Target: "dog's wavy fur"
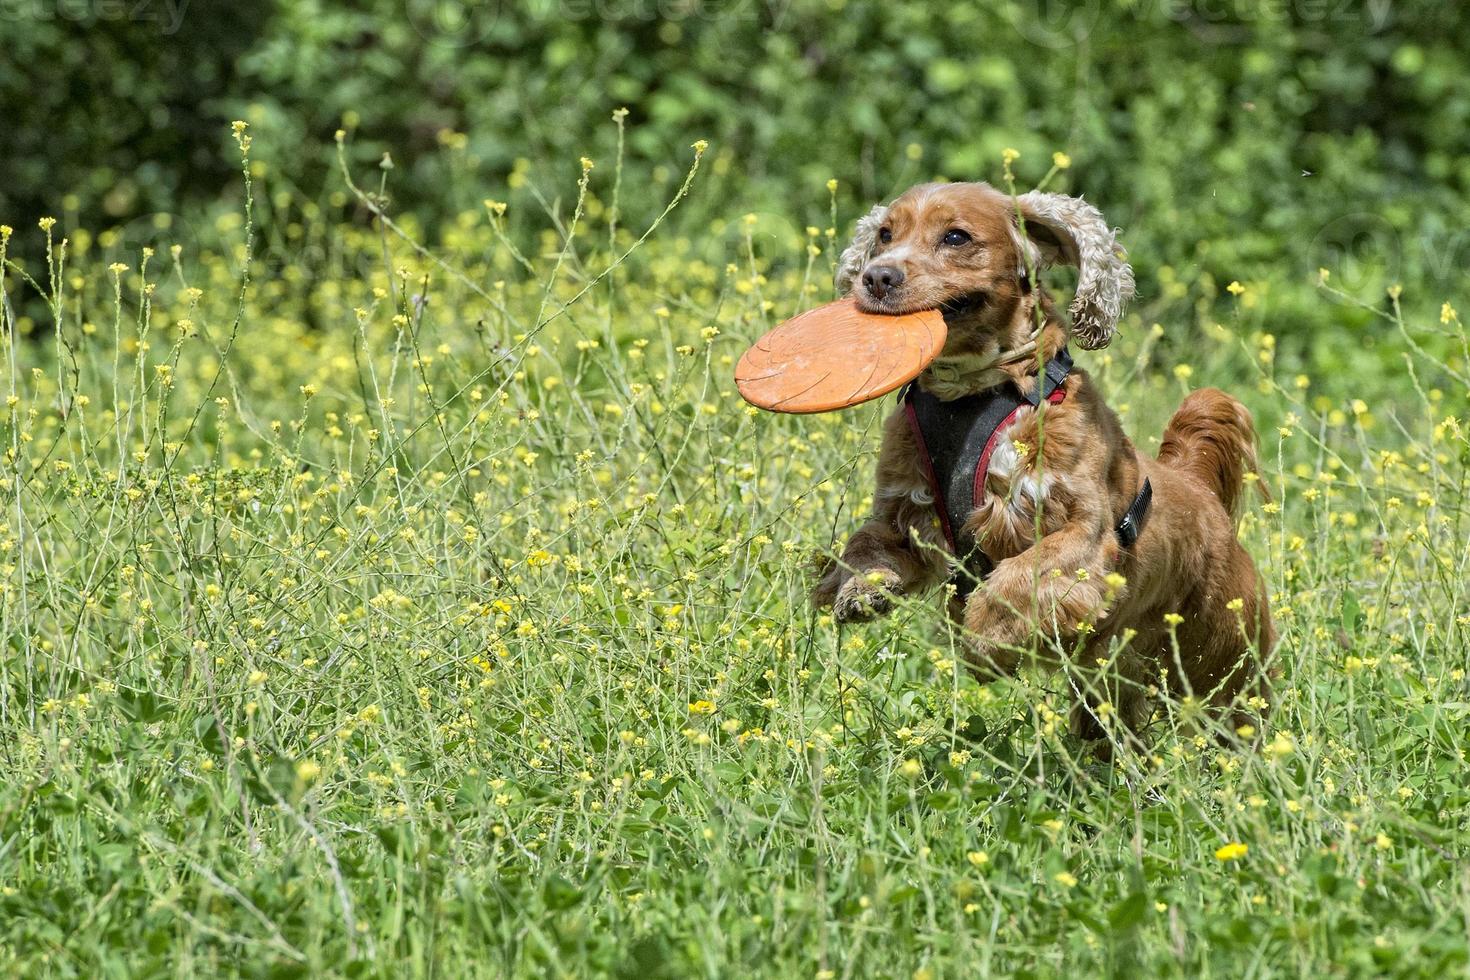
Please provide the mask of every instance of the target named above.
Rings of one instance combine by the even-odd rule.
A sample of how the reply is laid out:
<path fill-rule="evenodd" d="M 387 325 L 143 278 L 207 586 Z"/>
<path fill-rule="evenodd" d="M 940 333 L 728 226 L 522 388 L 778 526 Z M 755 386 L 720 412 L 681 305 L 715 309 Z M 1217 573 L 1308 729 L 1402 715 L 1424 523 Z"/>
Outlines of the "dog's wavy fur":
<path fill-rule="evenodd" d="M 1163 691 L 1210 706 L 1227 734 L 1259 717 L 1267 692 L 1266 660 L 1276 640 L 1261 579 L 1236 537 L 1235 515 L 1247 475 L 1257 468 L 1252 416 L 1239 401 L 1214 388 L 1190 394 L 1167 425 L 1157 458 L 1138 453 L 1084 369 L 1077 368 L 1065 380 L 1065 400 L 1021 413 L 1000 437 L 987 474 L 984 498 L 970 515 L 952 515 L 994 563 L 994 571 L 962 603 L 952 599 L 950 613 L 963 632 L 969 664 L 982 678 L 1010 674 L 1028 657 L 1055 667 L 1062 659 L 1082 682 L 1071 726 L 1080 737 L 1100 740 L 1115 723 L 1124 740 L 1134 739 L 1153 713 L 1154 695 Z M 1134 287 L 1131 269 L 1113 231 L 1092 205 L 1058 194 L 1005 195 L 982 183 L 920 185 L 862 218 L 837 270 L 837 286 L 867 312 L 900 313 L 939 308 L 950 330 L 940 359 L 960 367 L 961 384 L 927 371 L 917 382 L 943 399 L 1013 381 L 1030 392 L 1037 369 L 1070 339 L 1088 349 L 1107 345 Z M 895 596 L 939 585 L 953 570 L 912 435 L 900 409 L 886 419 L 878 462 L 874 512 L 825 570 L 812 595 L 841 623 L 886 612 Z M 1058 315 L 1036 276 L 1053 262 L 1079 266 L 1070 324 Z M 1142 537 L 1125 552 L 1113 532 L 1147 476 L 1154 491 L 1152 511 Z M 1014 363 L 1005 356 L 1034 342 L 1037 354 Z"/>

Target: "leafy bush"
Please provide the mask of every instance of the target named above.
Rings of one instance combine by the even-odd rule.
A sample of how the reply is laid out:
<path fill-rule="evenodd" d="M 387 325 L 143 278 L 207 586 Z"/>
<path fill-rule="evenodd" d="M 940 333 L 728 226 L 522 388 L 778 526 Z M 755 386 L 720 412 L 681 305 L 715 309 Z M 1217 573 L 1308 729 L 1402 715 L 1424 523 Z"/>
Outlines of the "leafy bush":
<path fill-rule="evenodd" d="M 271 9 L 260 0 L 191 6 L 189 0 L 130 0 L 75 3 L 67 0 L 10 0 L 0 6 L 0 105 L 3 109 L 3 150 L 0 154 L 0 219 L 27 227 L 43 216 L 66 214 L 73 223 L 94 226 L 105 220 L 125 222 L 145 213 L 174 211 L 188 202 L 218 197 L 231 176 L 221 102 L 239 83 L 233 62 L 257 40 Z"/>
<path fill-rule="evenodd" d="M 501 0 L 361 0 L 340 5 L 312 2 L 183 9 L 178 33 L 130 20 L 15 17 L 7 43 L 17 55 L 0 64 L 0 99 L 16 109 L 0 171 L 0 215 L 25 226 L 75 192 L 81 224 L 185 208 L 224 189 L 218 132 L 236 116 L 255 125 L 259 177 L 314 198 L 336 184 L 331 134 L 345 125 L 358 166 L 392 153 L 394 209 L 414 211 L 429 226 L 518 186 L 557 187 L 581 154 L 606 162 L 614 151 L 613 109 L 628 107 L 626 204 L 645 208 L 665 196 L 677 174 L 660 163 L 697 137 L 713 141 L 712 172 L 684 212 L 685 227 L 749 210 L 781 215 L 794 226 L 828 222 L 825 181 L 837 177 L 843 218 L 921 178 L 993 178 L 1002 147 L 1020 149 L 1022 177 L 1038 178 L 1057 149 L 1075 161 L 1060 186 L 1095 199 L 1126 232 L 1150 300 L 1214 303 L 1224 282 L 1251 277 L 1276 281 L 1277 331 L 1306 336 L 1329 320 L 1303 283 L 1321 266 L 1365 265 L 1359 286 L 1375 290 L 1394 280 L 1438 294 L 1470 257 L 1465 233 L 1470 164 L 1458 144 L 1470 118 L 1470 85 L 1457 39 L 1470 29 L 1470 15 L 1456 5 L 1143 1 L 1115 5 L 988 2 L 955 6 L 938 22 L 929 7 L 858 0 Z M 40 71 L 68 78 L 66 86 L 34 86 Z"/>

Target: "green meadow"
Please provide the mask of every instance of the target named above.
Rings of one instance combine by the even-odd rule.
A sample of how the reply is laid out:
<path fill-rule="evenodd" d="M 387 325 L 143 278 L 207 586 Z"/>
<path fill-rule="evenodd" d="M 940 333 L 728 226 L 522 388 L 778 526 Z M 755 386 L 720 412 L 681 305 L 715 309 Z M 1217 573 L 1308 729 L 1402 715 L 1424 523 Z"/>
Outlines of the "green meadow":
<path fill-rule="evenodd" d="M 0 971 L 15 976 L 459 977 L 1458 976 L 1470 968 L 1470 547 L 1470 351 L 1463 120 L 1470 111 L 1454 12 L 1359 5 L 978 5 L 940 26 L 918 12 L 859 1 L 649 8 L 408 3 L 183 8 L 178 21 L 60 17 L 16 7 L 0 88 L 14 126 L 0 178 Z M 771 416 L 743 404 L 731 379 L 739 354 L 775 323 L 832 297 L 832 268 L 856 217 L 920 179 L 1001 179 L 1009 167 L 1018 187 L 1084 193 L 1124 230 L 1140 289 L 1112 347 L 1078 354 L 1144 452 L 1190 389 L 1224 387 L 1255 413 L 1262 465 L 1238 532 L 1266 579 L 1280 638 L 1264 730 L 1231 739 L 1191 702 L 1159 702 L 1144 751 L 1101 761 L 1068 734 L 1066 672 L 977 683 L 935 596 L 905 598 L 885 620 L 843 628 L 806 602 L 814 568 L 864 517 L 885 401 L 818 417 Z M 28 94 L 25 67 L 67 65 L 81 89 Z"/>

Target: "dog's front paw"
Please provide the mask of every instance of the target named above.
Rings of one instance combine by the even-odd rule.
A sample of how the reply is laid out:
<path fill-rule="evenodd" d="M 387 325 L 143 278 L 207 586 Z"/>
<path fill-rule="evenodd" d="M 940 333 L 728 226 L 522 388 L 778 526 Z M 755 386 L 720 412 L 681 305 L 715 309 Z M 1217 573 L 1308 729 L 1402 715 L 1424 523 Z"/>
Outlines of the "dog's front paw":
<path fill-rule="evenodd" d="M 1025 640 L 1025 626 L 1004 604 L 989 601 L 983 586 L 972 592 L 967 601 L 961 618 L 966 660 L 977 679 L 983 682 L 989 682 L 1012 676 L 1016 673 L 1021 661 L 1019 645 Z"/>
<path fill-rule="evenodd" d="M 851 575 L 838 589 L 833 604 L 833 616 L 837 623 L 865 622 L 890 611 L 894 597 L 901 592 L 899 575 L 888 569 L 879 568 Z"/>

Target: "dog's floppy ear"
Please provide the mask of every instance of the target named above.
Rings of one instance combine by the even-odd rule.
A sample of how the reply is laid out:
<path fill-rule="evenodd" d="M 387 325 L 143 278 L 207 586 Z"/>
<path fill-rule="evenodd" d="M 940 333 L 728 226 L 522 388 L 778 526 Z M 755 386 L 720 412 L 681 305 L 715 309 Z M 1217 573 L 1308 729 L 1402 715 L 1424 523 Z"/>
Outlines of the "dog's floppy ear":
<path fill-rule="evenodd" d="M 867 264 L 876 241 L 877 234 L 887 209 L 886 205 L 876 205 L 857 222 L 851 242 L 840 255 L 834 277 L 834 285 L 839 296 L 845 296 L 850 292 L 853 282 Z"/>
<path fill-rule="evenodd" d="M 1073 334 L 1082 348 L 1091 349 L 1106 347 L 1112 339 L 1126 303 L 1134 293 L 1133 274 L 1124 250 L 1117 240 L 1118 231 L 1109 227 L 1098 209 L 1081 199 L 1061 194 L 1034 191 L 1018 196 L 1015 200 L 1027 237 L 1046 265 L 1063 263 L 1078 266 L 1079 274 L 1075 294 L 1069 309 L 1073 320 Z"/>

